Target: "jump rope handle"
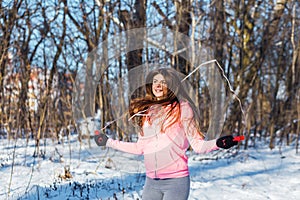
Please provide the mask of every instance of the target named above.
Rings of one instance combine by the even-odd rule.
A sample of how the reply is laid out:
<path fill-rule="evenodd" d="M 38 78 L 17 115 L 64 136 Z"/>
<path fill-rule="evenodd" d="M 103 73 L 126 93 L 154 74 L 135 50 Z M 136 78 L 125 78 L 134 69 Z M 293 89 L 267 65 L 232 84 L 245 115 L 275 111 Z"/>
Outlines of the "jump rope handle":
<path fill-rule="evenodd" d="M 234 141 L 240 142 L 241 141 L 245 139 L 245 136 L 241 135 L 242 136 L 235 136 L 233 140 Z"/>

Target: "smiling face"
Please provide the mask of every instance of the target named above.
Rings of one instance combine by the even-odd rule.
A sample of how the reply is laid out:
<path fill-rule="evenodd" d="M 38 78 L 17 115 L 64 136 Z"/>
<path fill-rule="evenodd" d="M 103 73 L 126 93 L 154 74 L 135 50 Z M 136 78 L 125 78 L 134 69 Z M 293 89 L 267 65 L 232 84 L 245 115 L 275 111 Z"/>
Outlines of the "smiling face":
<path fill-rule="evenodd" d="M 167 84 L 165 79 L 163 75 L 162 74 L 158 74 L 153 77 L 152 86 L 152 92 L 154 95 L 158 100 L 165 96 L 167 93 Z"/>

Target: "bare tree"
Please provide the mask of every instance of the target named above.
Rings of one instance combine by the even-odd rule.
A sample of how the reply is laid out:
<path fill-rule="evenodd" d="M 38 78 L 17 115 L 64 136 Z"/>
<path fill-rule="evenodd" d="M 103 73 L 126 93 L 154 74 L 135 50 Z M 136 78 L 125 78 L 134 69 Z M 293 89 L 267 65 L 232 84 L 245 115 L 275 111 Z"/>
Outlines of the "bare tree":
<path fill-rule="evenodd" d="M 47 80 L 45 96 L 42 97 L 40 105 L 38 127 L 36 139 L 36 152 L 34 153 L 38 154 L 39 152 L 39 141 L 41 138 L 41 136 L 45 130 L 45 124 L 46 114 L 48 110 L 50 102 L 50 97 L 51 93 L 53 90 L 53 83 L 54 77 L 57 73 L 58 66 L 58 60 L 62 52 L 63 47 L 64 45 L 64 41 L 66 33 L 66 10 L 65 8 L 62 17 L 62 28 L 61 35 L 57 37 L 54 36 L 53 44 L 54 44 L 56 48 L 56 52 L 54 53 L 54 57 L 52 63 L 52 67 L 51 67 L 49 79 Z M 45 23 L 47 23 L 47 21 L 45 13 L 44 14 Z M 57 34 L 49 30 L 51 35 Z M 49 26 L 49 24 L 45 26 L 45 27 Z"/>
<path fill-rule="evenodd" d="M 9 3 L 0 2 L 0 43 L 0 108 L 0 123 L 7 127 L 10 133 L 16 127 L 16 137 L 25 136 L 36 140 L 37 148 L 35 154 L 39 155 L 40 140 L 49 136 L 46 131 L 52 129 L 56 137 L 60 131 L 73 122 L 71 108 L 72 103 L 71 94 L 75 88 L 67 89 L 66 78 L 72 86 L 75 78 L 80 76 L 80 69 L 86 67 L 86 75 L 82 80 L 84 84 L 83 92 L 97 85 L 97 93 L 83 93 L 86 104 L 82 106 L 83 116 L 94 116 L 96 108 L 102 110 L 101 123 L 113 120 L 113 109 L 110 100 L 116 79 L 122 88 L 128 71 L 147 62 L 163 62 L 172 66 L 186 75 L 194 69 L 194 63 L 187 63 L 186 57 L 198 57 L 186 49 L 183 37 L 190 37 L 198 47 L 207 46 L 213 49 L 214 58 L 219 62 L 241 101 L 246 114 L 244 117 L 239 104 L 236 100 L 230 104 L 224 133 L 246 133 L 245 149 L 257 137 L 268 139 L 269 148 L 274 148 L 278 139 L 289 143 L 294 140 L 299 140 L 299 93 L 299 17 L 299 2 L 286 0 L 268 1 L 185 1 L 150 2 L 145 0 L 141 1 L 78 1 L 26 1 L 20 0 Z M 104 46 L 97 46 L 114 34 L 124 31 L 129 32 L 133 29 L 148 27 L 166 27 L 179 35 L 174 40 L 175 50 L 182 50 L 180 54 L 173 55 L 161 49 L 149 48 L 142 45 L 145 33 L 130 37 L 123 43 L 132 44 L 142 48 L 121 55 L 117 58 L 113 58 L 110 66 L 102 66 L 98 72 L 101 76 L 97 83 L 92 79 L 94 67 L 98 60 L 97 48 L 103 49 L 101 58 L 105 60 L 109 57 L 109 50 Z M 209 108 L 212 99 L 221 99 L 218 90 L 208 91 L 199 74 L 195 73 L 190 79 L 196 91 L 196 99 L 202 114 L 203 128 L 207 129 L 211 115 Z M 41 81 L 38 95 L 33 97 L 29 87 L 35 68 L 39 68 L 45 76 Z M 120 105 L 124 111 L 127 97 L 119 87 Z M 34 99 L 38 106 L 35 110 L 27 103 Z M 125 139 L 124 134 L 120 133 L 120 138 Z M 79 140 L 83 139 L 79 132 Z M 135 44 L 135 40 L 142 43 Z M 136 78 L 129 77 L 129 81 Z M 216 110 L 222 109 L 216 106 Z"/>

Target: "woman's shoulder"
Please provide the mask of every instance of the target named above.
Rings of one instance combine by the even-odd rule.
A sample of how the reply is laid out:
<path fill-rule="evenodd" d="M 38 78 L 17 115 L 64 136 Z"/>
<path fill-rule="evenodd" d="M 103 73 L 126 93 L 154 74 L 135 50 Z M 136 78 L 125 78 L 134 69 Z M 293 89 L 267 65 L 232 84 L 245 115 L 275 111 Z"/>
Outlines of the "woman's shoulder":
<path fill-rule="evenodd" d="M 181 100 L 180 102 L 180 106 L 189 106 L 190 108 L 190 103 L 186 100 Z"/>
<path fill-rule="evenodd" d="M 187 101 L 181 101 L 180 104 L 181 116 L 183 119 L 186 118 L 192 118 L 194 114 L 191 105 L 190 107 L 190 103 Z"/>
<path fill-rule="evenodd" d="M 187 100 L 183 100 L 181 101 L 180 102 L 180 107 L 186 109 L 192 109 L 191 103 Z"/>

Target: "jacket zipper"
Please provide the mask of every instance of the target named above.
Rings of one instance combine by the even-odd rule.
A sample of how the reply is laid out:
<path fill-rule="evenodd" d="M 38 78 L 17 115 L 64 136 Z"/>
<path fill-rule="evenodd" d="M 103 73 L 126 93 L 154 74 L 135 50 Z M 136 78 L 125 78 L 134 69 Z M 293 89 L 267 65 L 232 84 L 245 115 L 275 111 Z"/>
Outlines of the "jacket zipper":
<path fill-rule="evenodd" d="M 156 147 L 155 152 L 155 178 L 157 178 L 157 154 L 158 140 L 158 136 L 156 132 L 156 142 L 155 149 Z"/>

